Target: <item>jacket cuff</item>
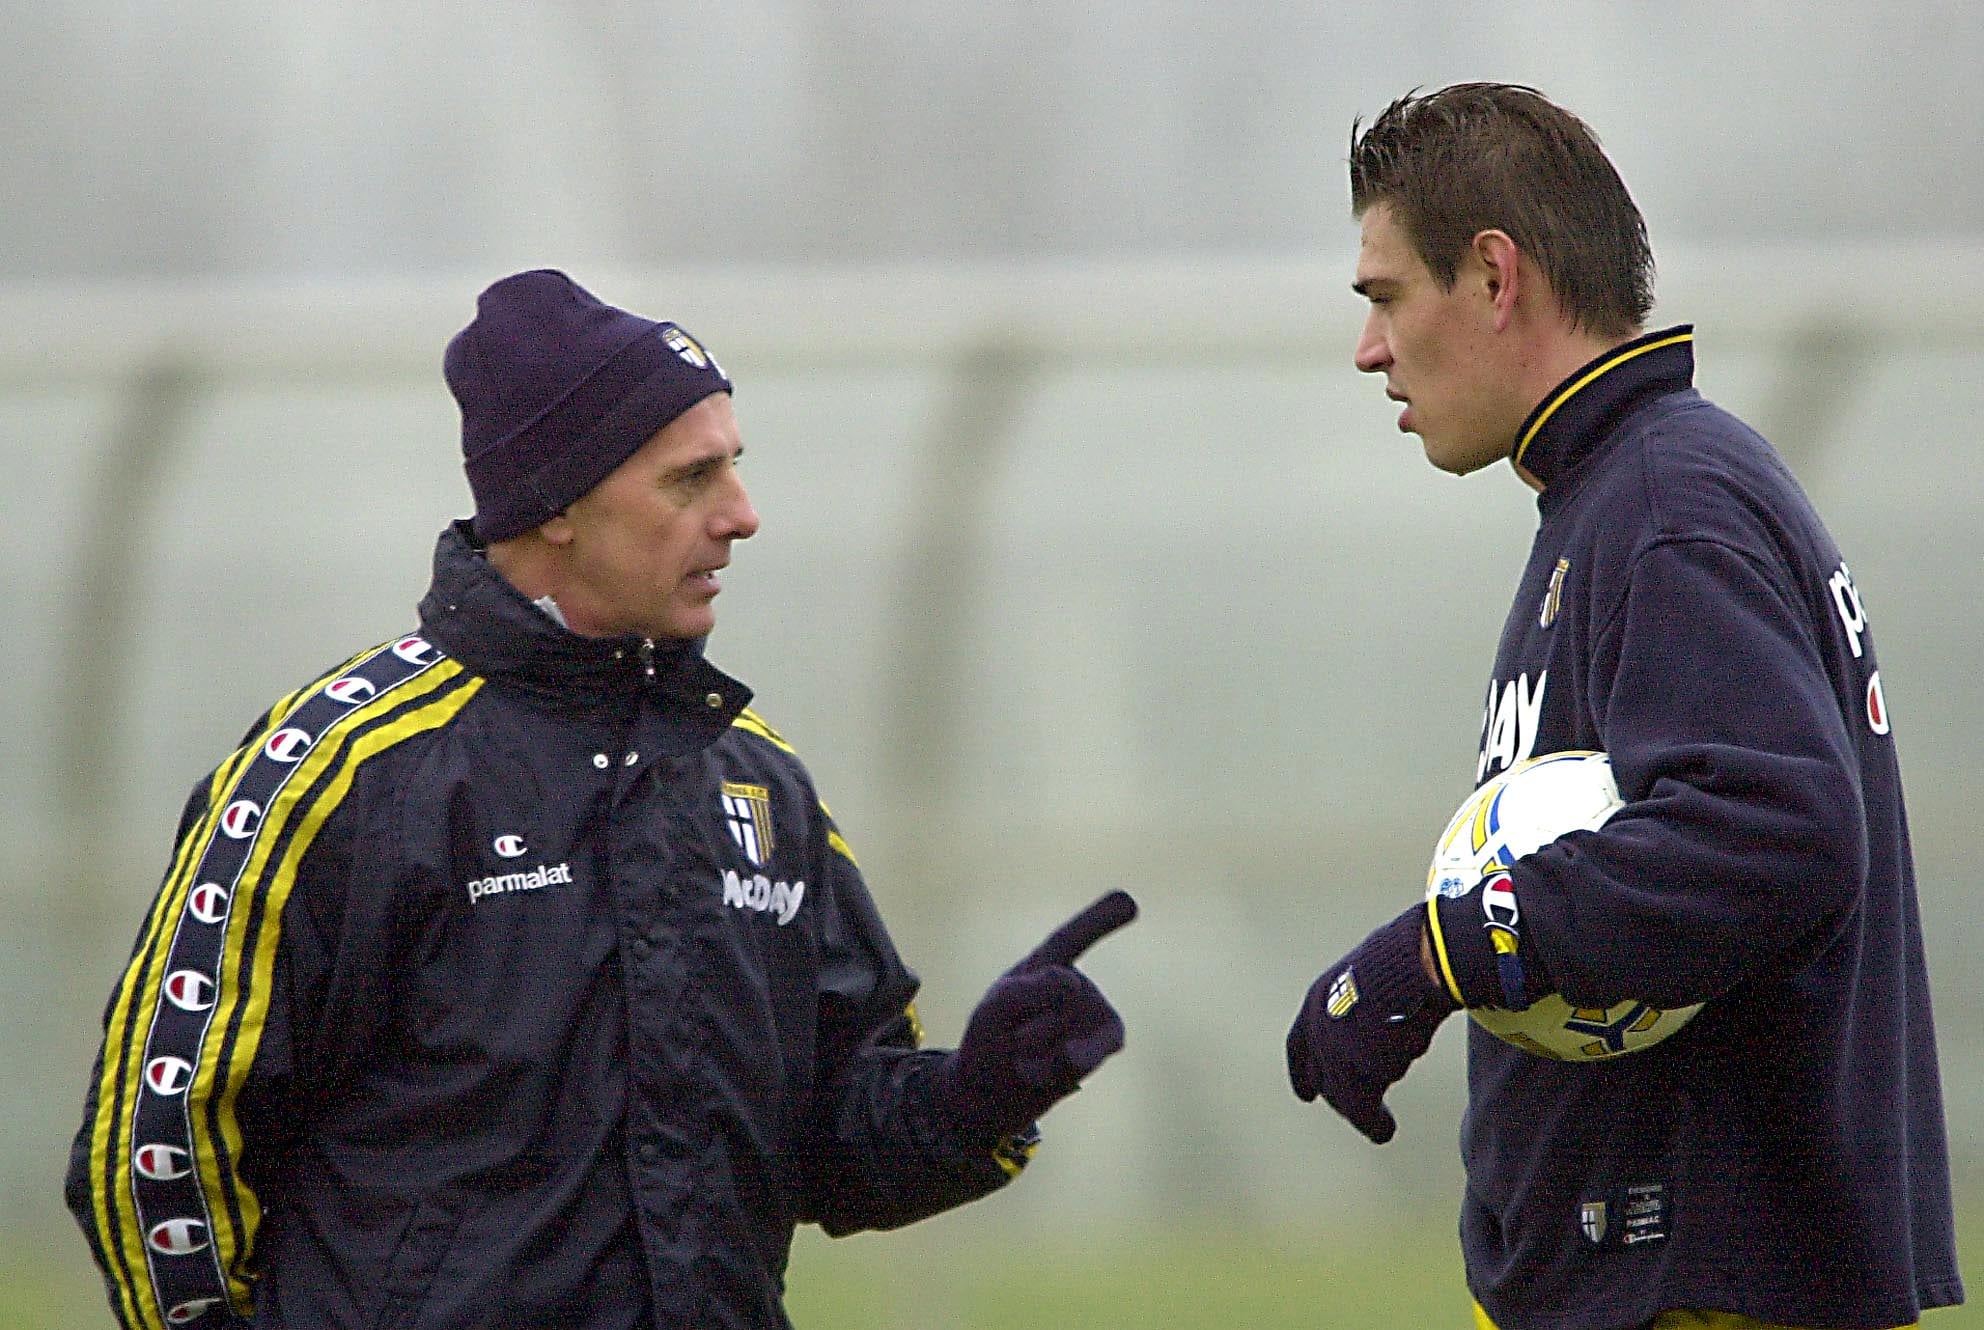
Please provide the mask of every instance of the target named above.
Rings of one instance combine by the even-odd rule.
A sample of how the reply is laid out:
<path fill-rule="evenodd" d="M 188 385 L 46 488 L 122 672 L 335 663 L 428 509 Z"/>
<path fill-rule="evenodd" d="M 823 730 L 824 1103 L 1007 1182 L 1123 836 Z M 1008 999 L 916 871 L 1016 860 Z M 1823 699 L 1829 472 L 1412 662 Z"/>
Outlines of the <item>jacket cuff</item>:
<path fill-rule="evenodd" d="M 957 1115 L 945 1083 L 951 1051 L 945 1050 L 920 1050 L 926 1064 L 916 1069 L 906 1089 L 918 1107 L 913 1116 L 921 1124 L 916 1136 L 925 1155 L 947 1166 L 977 1169 L 987 1161 L 995 1162 L 1006 1180 L 1017 1176 L 1030 1160 L 1042 1136 L 1037 1121 L 1002 1136 L 988 1129 L 975 1129 Z"/>

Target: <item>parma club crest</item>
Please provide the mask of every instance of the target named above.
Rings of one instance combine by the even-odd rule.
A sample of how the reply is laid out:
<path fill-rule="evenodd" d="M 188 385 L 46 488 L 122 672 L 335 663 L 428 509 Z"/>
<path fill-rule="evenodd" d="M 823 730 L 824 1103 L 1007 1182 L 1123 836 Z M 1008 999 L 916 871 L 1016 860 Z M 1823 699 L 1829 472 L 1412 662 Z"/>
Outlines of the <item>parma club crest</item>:
<path fill-rule="evenodd" d="M 764 867 L 771 858 L 775 843 L 768 788 L 762 786 L 726 781 L 722 785 L 720 798 L 727 827 L 733 840 L 753 867 Z"/>
<path fill-rule="evenodd" d="M 1607 1232 L 1607 1203 L 1603 1200 L 1582 1202 L 1580 1216 L 1581 1228 L 1587 1240 L 1595 1245 L 1602 1244 Z"/>

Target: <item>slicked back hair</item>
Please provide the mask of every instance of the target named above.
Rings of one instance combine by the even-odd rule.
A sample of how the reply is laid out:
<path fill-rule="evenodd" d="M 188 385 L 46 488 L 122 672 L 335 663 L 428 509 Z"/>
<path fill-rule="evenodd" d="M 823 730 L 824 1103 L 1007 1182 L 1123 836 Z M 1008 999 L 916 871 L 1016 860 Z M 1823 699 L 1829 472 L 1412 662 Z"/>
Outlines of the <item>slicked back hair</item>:
<path fill-rule="evenodd" d="M 1471 81 L 1421 95 L 1416 90 L 1394 101 L 1367 126 L 1353 120 L 1350 159 L 1352 210 L 1360 218 L 1374 205 L 1387 205 L 1433 275 L 1450 290 L 1473 239 L 1483 230 L 1500 229 L 1540 267 L 1564 313 L 1574 325 L 1601 335 L 1627 337 L 1642 330 L 1652 306 L 1653 260 L 1643 218 L 1589 126 L 1530 87 Z"/>

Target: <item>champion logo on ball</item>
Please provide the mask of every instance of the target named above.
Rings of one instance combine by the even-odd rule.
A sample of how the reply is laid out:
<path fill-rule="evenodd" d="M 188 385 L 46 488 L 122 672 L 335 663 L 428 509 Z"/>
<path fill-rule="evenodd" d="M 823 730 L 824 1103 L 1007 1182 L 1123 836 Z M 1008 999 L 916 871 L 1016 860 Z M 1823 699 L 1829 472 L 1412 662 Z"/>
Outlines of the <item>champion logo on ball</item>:
<path fill-rule="evenodd" d="M 328 685 L 325 690 L 326 694 L 334 700 L 347 705 L 356 705 L 371 697 L 377 690 L 375 685 L 358 676 L 344 676 Z"/>
<path fill-rule="evenodd" d="M 1497 873 L 1483 883 L 1481 889 L 1481 903 L 1487 926 L 1514 931 L 1519 924 L 1520 912 L 1510 876 L 1506 873 Z"/>
<path fill-rule="evenodd" d="M 133 1160 L 136 1171 L 145 1178 L 158 1181 L 169 1181 L 186 1175 L 190 1170 L 190 1154 L 186 1149 L 166 1144 L 153 1143 L 140 1146 L 134 1153 Z"/>
<path fill-rule="evenodd" d="M 264 753 L 273 760 L 284 763 L 292 763 L 300 759 L 312 744 L 311 736 L 303 730 L 292 727 L 286 727 L 272 734 L 264 746 Z"/>
<path fill-rule="evenodd" d="M 230 804 L 223 813 L 221 819 L 221 830 L 228 836 L 235 839 L 244 839 L 253 835 L 261 820 L 262 808 L 250 800 L 242 799 Z"/>

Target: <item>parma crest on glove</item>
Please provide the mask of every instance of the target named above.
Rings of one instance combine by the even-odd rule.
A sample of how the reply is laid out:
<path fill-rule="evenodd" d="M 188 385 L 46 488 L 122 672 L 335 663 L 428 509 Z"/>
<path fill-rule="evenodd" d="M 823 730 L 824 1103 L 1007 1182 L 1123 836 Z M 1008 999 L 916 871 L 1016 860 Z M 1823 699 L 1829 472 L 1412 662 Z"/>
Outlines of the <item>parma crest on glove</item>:
<path fill-rule="evenodd" d="M 1602 1008 L 1576 1008 L 1555 993 L 1534 993 L 1534 975 L 1524 964 L 1520 903 L 1508 870 L 1520 859 L 1570 832 L 1601 827 L 1623 805 L 1606 753 L 1574 750 L 1527 759 L 1480 786 L 1458 809 L 1437 842 L 1427 880 L 1428 915 L 1438 963 L 1451 993 L 1467 1005 L 1470 1017 L 1493 1035 L 1539 1056 L 1568 1061 L 1595 1061 L 1643 1050 L 1676 1032 L 1700 1009 L 1700 1004 L 1666 1011 L 1632 999 Z"/>

